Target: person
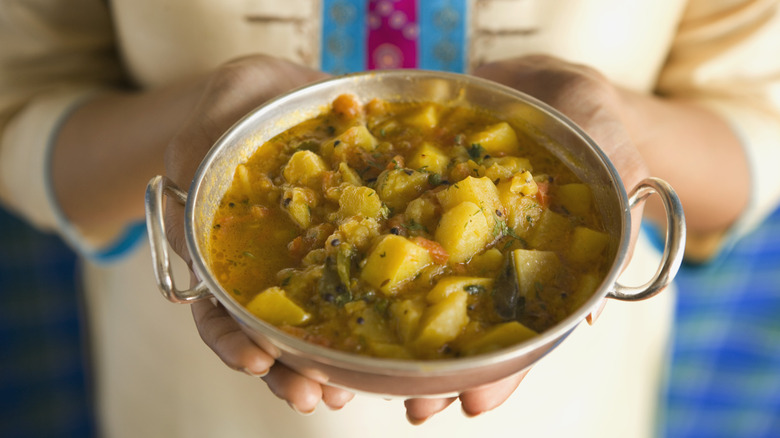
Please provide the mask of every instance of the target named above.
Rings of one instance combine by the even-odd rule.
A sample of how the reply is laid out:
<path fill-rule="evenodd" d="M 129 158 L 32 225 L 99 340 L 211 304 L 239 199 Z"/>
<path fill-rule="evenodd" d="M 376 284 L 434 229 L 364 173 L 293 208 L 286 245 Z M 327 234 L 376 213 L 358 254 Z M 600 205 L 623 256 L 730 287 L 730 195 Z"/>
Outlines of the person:
<path fill-rule="evenodd" d="M 671 322 L 673 294 L 665 293 L 643 303 L 609 302 L 593 326 L 582 326 L 531 370 L 481 388 L 469 388 L 457 397 L 465 416 L 448 407 L 455 398 L 386 400 L 317 384 L 282 366 L 248 340 L 221 307 L 204 300 L 188 308 L 165 305 L 155 296 L 148 250 L 142 242 L 143 188 L 151 176 L 164 173 L 186 189 L 201 158 L 220 134 L 246 112 L 279 93 L 324 77 L 321 70 L 336 73 L 369 67 L 413 67 L 459 70 L 507 84 L 550 103 L 583 127 L 609 155 L 628 189 L 649 174 L 669 180 L 681 196 L 697 257 L 707 258 L 756 225 L 777 203 L 780 184 L 772 168 L 778 157 L 780 104 L 773 92 L 779 66 L 772 55 L 780 28 L 775 1 L 700 0 L 660 2 L 570 1 L 350 1 L 342 0 L 227 3 L 78 0 L 70 3 L 43 0 L 33 3 L 2 3 L 2 87 L 0 165 L 0 200 L 41 228 L 57 229 L 85 258 L 84 273 L 96 373 L 97 399 L 102 431 L 109 436 L 250 436 L 467 435 L 518 428 L 530 435 L 646 436 L 652 434 L 653 416 Z M 632 261 L 621 281 L 643 281 L 653 273 L 658 259 L 644 235 L 638 238 Z M 417 43 L 395 47 L 385 40 L 395 32 Z M 270 391 L 245 376 L 226 370 L 224 364 L 263 379 Z M 649 204 L 647 217 L 660 217 L 657 205 Z M 186 264 L 180 264 L 178 277 L 187 279 Z M 182 211 L 174 206 L 167 211 L 173 219 Z M 312 414 L 301 419 L 293 411 Z M 170 243 L 181 250 L 180 238 Z"/>

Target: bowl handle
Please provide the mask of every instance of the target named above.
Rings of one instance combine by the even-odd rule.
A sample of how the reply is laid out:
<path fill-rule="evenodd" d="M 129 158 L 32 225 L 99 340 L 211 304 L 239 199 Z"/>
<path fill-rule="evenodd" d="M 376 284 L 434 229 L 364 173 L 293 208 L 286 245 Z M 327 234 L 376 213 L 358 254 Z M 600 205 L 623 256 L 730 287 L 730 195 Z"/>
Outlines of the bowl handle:
<path fill-rule="evenodd" d="M 658 178 L 650 177 L 639 183 L 632 191 L 629 197 L 629 207 L 633 209 L 638 204 L 654 193 L 660 196 L 666 212 L 667 225 L 663 253 L 661 263 L 653 278 L 643 285 L 639 286 L 625 286 L 617 283 L 613 291 L 609 293 L 607 297 L 625 301 L 637 301 L 646 299 L 655 295 L 665 288 L 672 281 L 680 266 L 683 258 L 686 238 L 685 220 L 681 202 L 672 187 L 666 182 Z"/>
<path fill-rule="evenodd" d="M 174 282 L 168 249 L 169 249 L 167 234 L 165 230 L 163 195 L 171 196 L 182 204 L 186 203 L 187 193 L 177 187 L 171 180 L 164 176 L 156 176 L 150 180 L 147 186 L 145 198 L 145 212 L 155 276 L 159 288 L 164 297 L 173 303 L 189 303 L 210 297 L 211 294 L 204 282 L 200 282 L 192 288 L 183 290 L 177 289 Z"/>

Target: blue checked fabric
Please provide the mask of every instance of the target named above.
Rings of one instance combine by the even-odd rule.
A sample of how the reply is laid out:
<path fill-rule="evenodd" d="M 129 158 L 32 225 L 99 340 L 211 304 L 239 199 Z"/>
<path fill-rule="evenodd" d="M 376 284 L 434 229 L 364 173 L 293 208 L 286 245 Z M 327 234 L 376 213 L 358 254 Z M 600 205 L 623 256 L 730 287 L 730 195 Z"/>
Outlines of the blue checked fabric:
<path fill-rule="evenodd" d="M 82 318 L 76 286 L 76 257 L 57 237 L 39 233 L 5 211 L 0 210 L 0 437 L 94 437 L 92 415 L 89 403 Z"/>
<path fill-rule="evenodd" d="M 683 268 L 677 277 L 679 292 L 674 343 L 668 383 L 662 411 L 661 435 L 671 438 L 704 437 L 740 437 L 761 438 L 780 437 L 780 208 L 762 226 L 741 240 L 725 258 L 710 266 Z"/>

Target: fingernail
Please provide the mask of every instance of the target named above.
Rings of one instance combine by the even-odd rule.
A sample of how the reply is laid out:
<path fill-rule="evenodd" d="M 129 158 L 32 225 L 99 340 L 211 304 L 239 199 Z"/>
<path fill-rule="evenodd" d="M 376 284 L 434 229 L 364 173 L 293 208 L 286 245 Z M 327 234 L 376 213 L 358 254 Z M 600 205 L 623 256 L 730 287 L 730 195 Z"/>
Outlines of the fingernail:
<path fill-rule="evenodd" d="M 252 371 L 247 368 L 241 368 L 241 371 L 248 375 L 252 377 L 261 378 L 265 376 L 269 373 L 269 369 L 267 369 L 259 373 L 256 373 Z"/>
<path fill-rule="evenodd" d="M 313 414 L 315 410 L 314 408 L 307 412 L 305 412 L 301 410 L 291 402 L 288 401 L 288 405 L 291 406 L 289 407 L 299 414 L 305 416 L 309 416 Z"/>

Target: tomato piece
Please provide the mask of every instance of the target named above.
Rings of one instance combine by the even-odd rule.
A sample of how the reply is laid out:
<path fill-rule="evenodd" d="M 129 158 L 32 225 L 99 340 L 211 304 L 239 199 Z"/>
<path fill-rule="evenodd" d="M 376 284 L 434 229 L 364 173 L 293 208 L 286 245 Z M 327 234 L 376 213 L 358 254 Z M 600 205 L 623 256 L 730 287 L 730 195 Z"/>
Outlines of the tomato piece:
<path fill-rule="evenodd" d="M 420 236 L 417 236 L 410 240 L 416 244 L 426 249 L 435 263 L 442 265 L 446 264 L 449 258 L 448 252 L 437 242 L 424 238 Z"/>
<path fill-rule="evenodd" d="M 550 201 L 550 182 L 537 182 L 538 191 L 536 195 L 538 201 L 543 208 L 548 208 Z"/>

